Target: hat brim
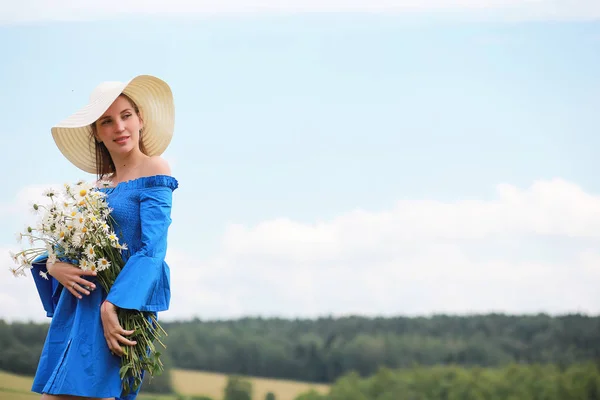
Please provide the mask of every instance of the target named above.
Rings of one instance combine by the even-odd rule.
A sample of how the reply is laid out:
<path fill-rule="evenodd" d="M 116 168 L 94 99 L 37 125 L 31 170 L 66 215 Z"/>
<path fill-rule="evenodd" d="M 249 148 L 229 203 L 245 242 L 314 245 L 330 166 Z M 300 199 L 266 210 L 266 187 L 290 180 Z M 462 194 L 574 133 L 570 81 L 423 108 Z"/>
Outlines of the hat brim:
<path fill-rule="evenodd" d="M 91 133 L 91 124 L 98 120 L 111 105 L 123 92 L 137 104 L 144 122 L 144 129 L 141 138 L 147 154 L 151 156 L 160 155 L 164 152 L 170 143 L 174 132 L 174 104 L 172 91 L 167 83 L 156 77 L 148 75 L 139 75 L 128 82 L 117 85 L 51 128 L 53 138 L 60 151 L 69 161 L 82 170 L 89 173 L 97 173 L 95 141 Z"/>

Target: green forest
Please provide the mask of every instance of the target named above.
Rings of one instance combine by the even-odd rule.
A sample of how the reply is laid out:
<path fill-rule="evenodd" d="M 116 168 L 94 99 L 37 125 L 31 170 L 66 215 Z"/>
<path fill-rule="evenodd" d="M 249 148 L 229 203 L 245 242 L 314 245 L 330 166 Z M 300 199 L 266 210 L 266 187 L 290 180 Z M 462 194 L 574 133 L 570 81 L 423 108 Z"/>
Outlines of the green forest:
<path fill-rule="evenodd" d="M 313 392 L 305 393 L 295 400 L 600 400 L 600 372 L 594 362 L 571 366 L 563 370 L 553 365 L 512 365 L 492 368 L 443 366 L 437 367 L 423 367 L 394 371 L 383 368 L 369 378 L 361 378 L 357 373 L 350 373 L 339 379 L 332 387 L 329 394 L 323 395 Z"/>
<path fill-rule="evenodd" d="M 363 376 L 369 376 L 382 366 L 392 368 L 454 364 L 465 366 L 501 366 L 510 363 L 553 363 L 562 367 L 573 363 L 600 359 L 600 317 L 588 317 L 580 315 L 553 317 L 545 315 L 524 316 L 484 315 L 467 317 L 437 316 L 429 318 L 366 318 L 356 317 L 309 320 L 260 319 L 250 318 L 228 321 L 201 322 L 197 321 L 168 324 L 169 340 L 169 351 L 173 364 L 179 368 L 208 370 L 218 372 L 329 383 L 347 372 L 354 371 Z"/>
<path fill-rule="evenodd" d="M 280 378 L 334 384 L 328 396 L 306 393 L 301 400 L 326 400 L 477 399 L 561 399 L 600 399 L 600 317 L 576 314 L 560 316 L 487 314 L 489 315 L 374 318 L 359 317 L 305 319 L 278 319 L 244 318 L 235 320 L 209 321 L 161 322 L 168 333 L 165 356 L 171 367 L 259 377 Z M 0 370 L 29 375 L 34 374 L 48 324 L 10 323 L 0 321 Z"/>

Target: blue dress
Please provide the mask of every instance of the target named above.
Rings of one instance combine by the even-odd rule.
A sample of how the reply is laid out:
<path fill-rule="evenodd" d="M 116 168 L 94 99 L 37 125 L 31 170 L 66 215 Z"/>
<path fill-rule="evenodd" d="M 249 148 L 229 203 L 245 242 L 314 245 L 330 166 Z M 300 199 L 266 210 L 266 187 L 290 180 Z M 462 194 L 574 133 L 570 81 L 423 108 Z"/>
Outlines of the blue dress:
<path fill-rule="evenodd" d="M 170 302 L 170 269 L 165 261 L 168 229 L 171 223 L 172 192 L 179 186 L 177 180 L 171 176 L 157 175 L 119 183 L 116 187 L 99 189 L 107 193 L 107 200 L 116 223 L 115 231 L 122 243 L 126 243 L 129 249 L 125 265 L 108 294 L 97 282 L 96 289 L 79 300 L 48 274 L 48 281 L 39 275 L 40 270 L 46 272 L 45 257 L 41 257 L 33 264 L 32 275 L 42 303 L 48 317 L 52 318 L 32 386 L 33 392 L 57 395 L 72 395 L 99 398 L 113 397 L 118 400 L 132 400 L 136 398 L 139 390 L 121 398 L 122 384 L 119 374 L 120 357 L 112 355 L 105 340 L 100 313 L 101 303 L 106 299 L 120 308 L 154 312 L 167 310 Z M 91 281 L 95 281 L 95 277 L 85 277 Z"/>

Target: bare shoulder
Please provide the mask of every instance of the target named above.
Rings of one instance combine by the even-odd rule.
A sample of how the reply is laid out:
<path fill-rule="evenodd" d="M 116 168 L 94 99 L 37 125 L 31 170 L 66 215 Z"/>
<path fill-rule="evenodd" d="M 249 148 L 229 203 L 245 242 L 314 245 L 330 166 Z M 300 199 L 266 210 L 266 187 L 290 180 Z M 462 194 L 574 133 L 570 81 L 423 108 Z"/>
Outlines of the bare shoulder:
<path fill-rule="evenodd" d="M 150 156 L 145 164 L 144 169 L 145 174 L 150 176 L 155 175 L 171 175 L 171 169 L 169 163 L 163 158 L 159 156 Z"/>

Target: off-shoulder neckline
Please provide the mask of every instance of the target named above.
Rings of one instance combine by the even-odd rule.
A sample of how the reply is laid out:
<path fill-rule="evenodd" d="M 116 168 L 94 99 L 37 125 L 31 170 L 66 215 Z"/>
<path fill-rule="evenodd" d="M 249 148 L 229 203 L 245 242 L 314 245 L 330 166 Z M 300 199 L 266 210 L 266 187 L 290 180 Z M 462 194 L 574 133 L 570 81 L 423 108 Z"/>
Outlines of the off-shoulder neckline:
<path fill-rule="evenodd" d="M 99 190 L 112 191 L 116 190 L 135 189 L 139 189 L 151 187 L 161 186 L 165 186 L 170 188 L 174 190 L 178 187 L 178 183 L 177 179 L 172 176 L 168 175 L 163 175 L 159 174 L 159 175 L 144 176 L 125 181 L 120 182 L 113 186 L 109 186 L 99 187 Z"/>

